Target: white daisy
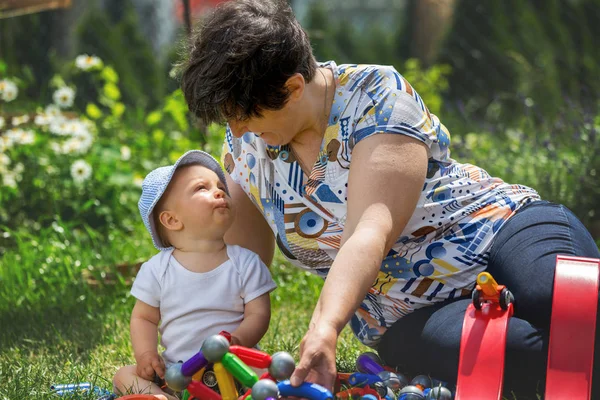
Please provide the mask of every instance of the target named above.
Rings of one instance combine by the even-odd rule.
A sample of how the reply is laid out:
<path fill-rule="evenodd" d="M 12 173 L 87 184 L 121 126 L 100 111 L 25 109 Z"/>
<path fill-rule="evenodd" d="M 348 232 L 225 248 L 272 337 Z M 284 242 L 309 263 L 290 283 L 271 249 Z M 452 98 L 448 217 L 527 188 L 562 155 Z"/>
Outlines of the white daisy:
<path fill-rule="evenodd" d="M 128 161 L 131 157 L 131 149 L 127 146 L 123 146 L 120 148 L 121 158 L 124 161 Z"/>
<path fill-rule="evenodd" d="M 47 114 L 43 113 L 45 114 L 40 114 L 36 115 L 34 119 L 34 123 L 39 126 L 44 126 L 48 125 L 52 122 L 53 118 Z"/>
<path fill-rule="evenodd" d="M 91 166 L 85 161 L 80 159 L 74 162 L 71 167 L 71 174 L 75 183 L 80 184 L 87 180 L 91 176 L 92 170 Z"/>
<path fill-rule="evenodd" d="M 0 166 L 5 167 L 9 165 L 11 161 L 11 159 L 6 154 L 2 153 L 0 153 Z"/>
<path fill-rule="evenodd" d="M 15 126 L 21 125 L 26 123 L 28 122 L 30 118 L 29 115 L 25 114 L 24 115 L 18 116 L 12 118 L 12 125 Z"/>
<path fill-rule="evenodd" d="M 71 88 L 66 86 L 63 86 L 54 92 L 53 99 L 55 104 L 62 108 L 72 107 L 75 95 L 75 91 Z"/>
<path fill-rule="evenodd" d="M 79 120 L 71 120 L 67 122 L 67 127 L 66 129 L 67 133 L 73 136 L 83 136 L 89 134 L 89 132 L 86 126 Z"/>
<path fill-rule="evenodd" d="M 79 141 L 80 148 L 79 146 L 80 153 L 81 152 L 87 152 L 92 145 L 94 140 L 93 136 L 88 132 L 84 133 L 74 137 L 74 139 Z"/>
<path fill-rule="evenodd" d="M 18 93 L 18 89 L 15 83 L 9 80 L 5 79 L 0 81 L 0 98 L 7 102 L 13 101 L 17 97 Z"/>
<path fill-rule="evenodd" d="M 34 143 L 35 139 L 35 135 L 33 131 L 29 130 L 24 130 L 19 128 L 15 128 L 7 131 L 5 137 L 11 141 L 11 145 L 14 144 L 30 144 Z"/>
<path fill-rule="evenodd" d="M 98 67 L 102 65 L 102 61 L 98 57 L 85 54 L 76 57 L 75 62 L 76 67 L 80 69 L 86 71 Z"/>
<path fill-rule="evenodd" d="M 81 136 L 79 137 L 74 137 L 64 142 L 62 146 L 62 153 L 67 154 L 75 154 L 73 153 L 80 154 L 85 153 L 91 147 L 92 141 L 91 136 L 87 138 Z"/>
<path fill-rule="evenodd" d="M 56 154 L 62 154 L 62 148 L 60 144 L 56 142 L 51 142 L 50 145 L 50 149 Z"/>
<path fill-rule="evenodd" d="M 24 145 L 33 144 L 35 141 L 35 133 L 31 130 L 23 130 L 19 138 L 19 143 Z"/>
<path fill-rule="evenodd" d="M 65 118 L 61 117 L 57 117 L 50 123 L 49 128 L 50 132 L 60 136 L 68 135 L 69 133 L 67 129 L 68 129 L 67 121 Z"/>
<path fill-rule="evenodd" d="M 59 107 L 54 104 L 50 104 L 45 108 L 44 113 L 45 114 L 50 117 L 58 117 L 62 116 L 62 113 Z"/>
<path fill-rule="evenodd" d="M 4 153 L 7 150 L 13 147 L 13 141 L 12 137 L 5 134 L 6 135 L 0 135 L 0 153 Z"/>
<path fill-rule="evenodd" d="M 20 144 L 20 139 L 22 136 L 24 132 L 24 130 L 20 128 L 13 128 L 8 130 L 7 130 L 4 136 L 10 140 L 11 141 L 11 145 L 14 144 Z"/>
<path fill-rule="evenodd" d="M 2 175 L 3 181 L 4 186 L 15 188 L 17 187 L 17 179 L 16 174 L 9 172 L 7 172 Z"/>

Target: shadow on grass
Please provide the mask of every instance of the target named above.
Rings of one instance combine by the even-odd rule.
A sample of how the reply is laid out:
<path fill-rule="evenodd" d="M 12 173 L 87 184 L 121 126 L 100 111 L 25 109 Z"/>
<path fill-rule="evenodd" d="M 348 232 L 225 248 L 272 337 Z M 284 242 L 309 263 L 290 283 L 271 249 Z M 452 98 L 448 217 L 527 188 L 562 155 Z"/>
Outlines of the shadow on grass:
<path fill-rule="evenodd" d="M 38 354 L 50 351 L 60 360 L 73 361 L 73 356 L 84 359 L 88 358 L 92 350 L 100 343 L 106 343 L 106 338 L 111 335 L 111 327 L 118 325 L 117 319 L 124 319 L 126 325 L 129 319 L 128 311 L 132 309 L 115 298 L 125 299 L 126 290 L 122 287 L 103 287 L 91 288 L 84 285 L 69 287 L 61 297 L 61 303 L 48 303 L 41 301 L 36 304 L 11 305 L 6 303 L 0 307 L 0 354 L 12 351 L 27 352 L 31 354 Z"/>

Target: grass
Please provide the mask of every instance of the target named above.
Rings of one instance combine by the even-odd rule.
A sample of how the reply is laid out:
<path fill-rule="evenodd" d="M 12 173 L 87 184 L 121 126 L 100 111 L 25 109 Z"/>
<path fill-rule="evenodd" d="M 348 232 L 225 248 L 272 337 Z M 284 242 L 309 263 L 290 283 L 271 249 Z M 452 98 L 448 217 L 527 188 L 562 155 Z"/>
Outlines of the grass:
<path fill-rule="evenodd" d="M 58 399 L 49 388 L 54 384 L 87 382 L 104 389 L 112 389 L 111 378 L 120 366 L 134 363 L 129 336 L 129 317 L 134 301 L 129 292 L 135 266 L 156 253 L 142 225 L 136 226 L 132 232 L 113 232 L 105 236 L 95 231 L 55 224 L 48 227 L 30 227 L 17 232 L 4 231 L 0 238 L 0 400 L 35 399 Z M 273 314 L 269 331 L 260 344 L 266 352 L 288 351 L 298 360 L 299 344 L 307 326 L 322 283 L 321 279 L 290 266 L 279 253 L 270 269 L 279 288 L 272 294 Z M 360 353 L 370 350 L 355 339 L 349 328 L 345 328 L 338 343 L 337 354 L 337 367 L 340 372 L 354 372 L 356 359 Z M 97 399 L 92 395 L 81 395 L 79 399 Z"/>
<path fill-rule="evenodd" d="M 54 384 L 89 382 L 101 388 L 110 389 L 112 376 L 120 366 L 134 363 L 128 332 L 129 316 L 134 300 L 129 294 L 131 272 L 124 267 L 149 258 L 155 251 L 141 225 L 132 232 L 115 232 L 108 235 L 102 235 L 94 231 L 55 224 L 49 227 L 35 228 L 14 232 L 5 231 L 0 238 L 0 249 L 5 248 L 0 263 L 0 390 L 0 400 L 33 399 L 56 399 L 49 387 Z M 260 343 L 266 352 L 289 351 L 297 360 L 299 343 L 308 324 L 321 284 L 320 279 L 290 266 L 278 255 L 272 268 L 273 275 L 279 287 L 273 294 L 273 316 L 269 332 Z M 360 344 L 346 327 L 338 344 L 338 368 L 342 371 L 353 371 L 357 356 L 368 349 Z M 80 399 L 96 399 L 91 395 Z"/>

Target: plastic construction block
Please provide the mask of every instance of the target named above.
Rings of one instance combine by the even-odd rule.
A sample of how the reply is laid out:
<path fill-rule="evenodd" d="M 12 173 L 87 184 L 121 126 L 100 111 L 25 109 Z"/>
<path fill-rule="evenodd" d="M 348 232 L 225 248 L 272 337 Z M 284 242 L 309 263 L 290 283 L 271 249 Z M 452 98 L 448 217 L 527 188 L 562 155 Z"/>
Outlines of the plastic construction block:
<path fill-rule="evenodd" d="M 545 399 L 549 400 L 570 399 L 590 399 L 591 393 L 592 375 L 598 295 L 600 260 L 578 257 L 557 256 L 554 285 L 547 370 Z"/>

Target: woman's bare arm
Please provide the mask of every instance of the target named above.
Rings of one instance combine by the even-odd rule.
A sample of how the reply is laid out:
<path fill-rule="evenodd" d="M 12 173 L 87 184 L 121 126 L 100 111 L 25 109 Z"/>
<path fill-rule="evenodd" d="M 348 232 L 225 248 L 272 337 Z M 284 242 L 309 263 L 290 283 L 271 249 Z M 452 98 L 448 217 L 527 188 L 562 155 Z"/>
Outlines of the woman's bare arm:
<path fill-rule="evenodd" d="M 273 233 L 268 224 L 259 210 L 253 203 L 241 187 L 232 180 L 228 174 L 226 174 L 228 189 L 236 209 L 236 214 L 234 223 L 225 236 L 226 243 L 232 245 L 238 245 L 257 253 L 266 266 L 270 266 L 274 256 L 275 242 Z"/>

